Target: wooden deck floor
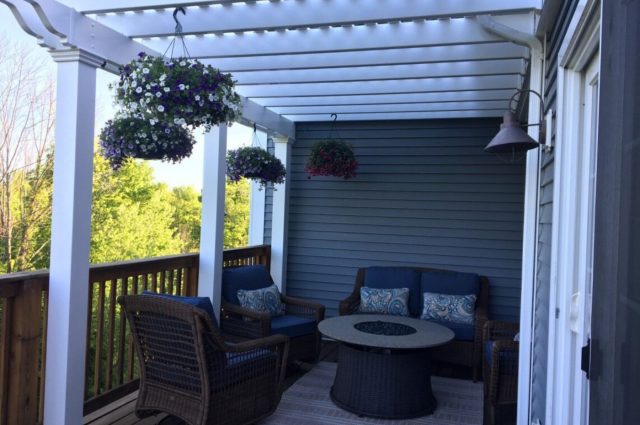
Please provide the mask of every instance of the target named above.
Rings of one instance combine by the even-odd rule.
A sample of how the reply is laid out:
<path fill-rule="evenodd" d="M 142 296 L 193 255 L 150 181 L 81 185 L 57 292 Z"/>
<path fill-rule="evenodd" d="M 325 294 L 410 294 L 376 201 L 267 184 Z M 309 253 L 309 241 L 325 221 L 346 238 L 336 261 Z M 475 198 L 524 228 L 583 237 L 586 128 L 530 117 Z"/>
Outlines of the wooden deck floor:
<path fill-rule="evenodd" d="M 168 417 L 164 414 L 142 419 L 137 418 L 134 412 L 137 395 L 136 391 L 84 417 L 84 425 L 154 425 L 158 424 L 165 425 L 182 425 L 183 422 L 172 417 Z M 285 382 L 285 389 L 290 386 L 307 372 L 311 369 L 311 365 L 302 363 L 298 367 L 288 370 Z M 337 344 L 329 342 L 324 344 L 320 356 L 320 361 L 336 361 L 337 357 Z"/>

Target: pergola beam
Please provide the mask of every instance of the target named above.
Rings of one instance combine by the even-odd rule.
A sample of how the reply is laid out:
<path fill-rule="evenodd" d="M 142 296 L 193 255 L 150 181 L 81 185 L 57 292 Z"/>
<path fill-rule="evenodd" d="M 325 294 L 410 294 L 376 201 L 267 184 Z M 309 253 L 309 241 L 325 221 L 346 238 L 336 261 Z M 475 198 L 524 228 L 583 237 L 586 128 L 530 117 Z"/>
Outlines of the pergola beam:
<path fill-rule="evenodd" d="M 514 94 L 514 88 L 509 89 L 474 91 L 431 92 L 390 94 L 347 95 L 285 98 L 287 97 L 267 97 L 254 99 L 256 103 L 270 108 L 292 106 L 320 106 L 385 104 L 390 105 L 397 104 L 420 103 L 476 102 L 498 100 L 507 100 Z"/>
<path fill-rule="evenodd" d="M 218 68 L 225 72 L 264 71 L 343 68 L 356 67 L 454 62 L 466 62 L 490 60 L 503 60 L 523 58 L 528 58 L 528 49 L 508 42 L 485 44 L 421 47 L 398 49 L 372 50 L 344 52 L 329 52 L 318 54 L 276 55 L 204 59 L 203 62 Z"/>
<path fill-rule="evenodd" d="M 248 32 L 235 34 L 192 36 L 185 37 L 191 56 L 202 58 L 297 54 L 403 48 L 505 42 L 501 37 L 488 33 L 473 17 L 456 19 L 382 24 L 370 24 L 358 26 L 267 32 Z M 495 17 L 496 21 L 514 27 L 525 27 L 531 24 L 528 15 L 507 15 Z M 154 50 L 162 51 L 169 42 L 169 38 L 163 37 L 140 40 Z"/>
<path fill-rule="evenodd" d="M 185 34 L 228 33 L 250 31 L 269 31 L 296 28 L 311 28 L 357 24 L 422 20 L 427 19 L 458 18 L 486 14 L 504 14 L 525 13 L 534 9 L 537 2 L 529 0 L 512 0 L 507 2 L 502 0 L 435 1 L 359 0 L 305 0 L 301 1 L 223 2 L 187 2 L 184 6 L 188 6 L 186 15 L 180 17 Z M 168 36 L 173 34 L 173 6 L 161 9 L 157 5 L 152 9 L 133 8 L 139 13 L 121 13 L 128 10 L 123 8 L 116 9 L 119 13 L 105 13 L 108 9 L 95 8 L 92 1 L 83 13 L 95 15 L 95 19 L 130 37 Z"/>
<path fill-rule="evenodd" d="M 490 76 L 468 77 L 454 77 L 419 79 L 379 81 L 323 83 L 241 86 L 237 89 L 243 96 L 251 98 L 270 97 L 326 96 L 374 94 L 410 93 L 419 92 L 438 92 L 507 89 L 520 88 L 521 78 L 518 74 L 514 76 Z"/>
<path fill-rule="evenodd" d="M 465 118 L 478 118 L 501 117 L 504 111 L 462 111 L 440 112 L 389 112 L 381 114 L 366 113 L 362 114 L 352 114 L 347 117 L 343 117 L 344 120 L 355 121 L 376 121 L 385 120 L 442 119 Z M 331 119 L 327 114 L 320 114 L 318 115 L 288 115 L 287 117 L 297 122 L 310 121 L 330 121 Z"/>
<path fill-rule="evenodd" d="M 476 102 L 425 103 L 391 104 L 359 105 L 321 106 L 306 106 L 272 107 L 273 112 L 286 115 L 332 114 L 330 113 L 345 114 L 368 113 L 385 113 L 393 111 L 412 112 L 428 112 L 451 111 L 480 110 L 496 110 L 503 111 L 508 108 L 508 99 L 498 101 Z"/>
<path fill-rule="evenodd" d="M 424 78 L 453 77 L 470 76 L 524 74 L 525 70 L 525 62 L 521 59 L 490 61 L 403 65 L 396 65 L 372 67 L 353 67 L 344 69 L 339 68 L 316 70 L 290 70 L 268 71 L 238 72 L 233 74 L 239 85 L 272 84 L 286 84 L 354 81 L 393 80 Z"/>

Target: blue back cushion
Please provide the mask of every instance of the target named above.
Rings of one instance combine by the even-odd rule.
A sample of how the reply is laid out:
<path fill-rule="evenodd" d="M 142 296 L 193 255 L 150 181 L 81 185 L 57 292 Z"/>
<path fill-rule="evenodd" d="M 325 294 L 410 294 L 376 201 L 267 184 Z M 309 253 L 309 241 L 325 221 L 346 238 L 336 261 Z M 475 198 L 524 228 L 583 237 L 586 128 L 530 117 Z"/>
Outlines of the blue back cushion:
<path fill-rule="evenodd" d="M 408 267 L 370 267 L 366 269 L 364 280 L 364 286 L 379 289 L 408 288 L 410 293 L 409 300 L 409 310 L 411 314 L 415 316 L 420 314 L 421 308 L 420 277 L 420 273 Z"/>
<path fill-rule="evenodd" d="M 479 297 L 480 287 L 480 279 L 478 274 L 457 272 L 435 271 L 427 271 L 421 273 L 421 295 L 425 292 L 452 295 L 466 295 L 473 294 Z"/>
<path fill-rule="evenodd" d="M 191 305 L 206 311 L 210 316 L 214 326 L 218 327 L 218 323 L 214 313 L 213 307 L 211 301 L 208 297 L 187 297 L 167 294 L 157 293 L 149 291 L 144 291 L 142 295 L 149 295 L 158 296 L 164 298 L 169 299 Z"/>
<path fill-rule="evenodd" d="M 254 290 L 264 288 L 273 284 L 272 279 L 266 267 L 262 265 L 252 265 L 233 268 L 226 268 L 223 270 L 222 283 L 222 297 L 227 301 L 236 305 L 240 305 L 237 294 L 238 290 Z"/>

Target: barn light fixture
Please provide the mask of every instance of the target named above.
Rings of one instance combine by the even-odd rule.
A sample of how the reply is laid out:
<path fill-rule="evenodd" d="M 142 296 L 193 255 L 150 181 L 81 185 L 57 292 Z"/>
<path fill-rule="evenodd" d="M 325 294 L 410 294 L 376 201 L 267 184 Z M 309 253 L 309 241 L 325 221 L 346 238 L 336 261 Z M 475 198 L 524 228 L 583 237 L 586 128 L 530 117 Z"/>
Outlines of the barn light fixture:
<path fill-rule="evenodd" d="M 503 122 L 498 133 L 484 149 L 486 152 L 500 154 L 509 154 L 513 155 L 524 152 L 528 150 L 536 148 L 545 143 L 544 102 L 541 95 L 535 91 L 531 90 L 518 90 L 511 98 L 509 104 L 510 110 L 506 112 L 503 117 Z M 540 98 L 540 115 L 541 119 L 539 123 L 521 125 L 517 120 L 511 106 L 516 96 L 525 93 L 532 93 L 536 95 Z M 539 137 L 539 142 L 535 140 L 524 131 L 523 127 L 536 126 L 540 126 Z"/>

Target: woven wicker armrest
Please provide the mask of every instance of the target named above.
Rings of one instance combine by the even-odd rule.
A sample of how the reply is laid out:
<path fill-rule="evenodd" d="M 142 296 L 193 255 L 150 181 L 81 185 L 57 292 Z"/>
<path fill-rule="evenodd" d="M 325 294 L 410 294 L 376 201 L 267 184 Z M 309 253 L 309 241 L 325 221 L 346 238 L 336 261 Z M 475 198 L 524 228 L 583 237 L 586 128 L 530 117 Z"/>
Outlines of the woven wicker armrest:
<path fill-rule="evenodd" d="M 278 377 L 280 383 L 283 382 L 286 372 L 286 367 L 283 366 L 287 364 L 290 345 L 290 341 L 289 337 L 281 334 L 277 334 L 257 339 L 245 341 L 235 344 L 226 344 L 225 351 L 238 353 L 250 351 L 258 349 L 266 349 L 275 352 L 278 358 L 278 364 L 279 370 Z"/>
<path fill-rule="evenodd" d="M 249 338 L 258 338 L 268 336 L 271 330 L 271 317 L 269 313 L 265 312 L 259 312 L 251 310 L 222 300 L 221 311 L 221 317 L 220 324 L 223 332 Z"/>
<path fill-rule="evenodd" d="M 488 395 L 492 403 L 501 402 L 501 403 L 514 402 L 517 398 L 517 376 L 518 364 L 519 342 L 508 340 L 499 340 L 494 343 L 492 350 L 491 365 L 489 382 Z"/>
<path fill-rule="evenodd" d="M 340 302 L 339 307 L 339 315 L 350 315 L 356 312 L 360 305 L 360 293 L 355 291 L 346 298 Z"/>
<path fill-rule="evenodd" d="M 285 306 L 286 314 L 304 317 L 314 320 L 318 322 L 324 319 L 325 311 L 325 306 L 321 304 L 312 302 L 298 298 L 282 295 L 281 299 Z"/>
<path fill-rule="evenodd" d="M 496 340 L 513 340 L 514 336 L 519 332 L 519 324 L 517 323 L 498 321 L 488 321 L 484 324 L 483 331 L 483 341 Z"/>

